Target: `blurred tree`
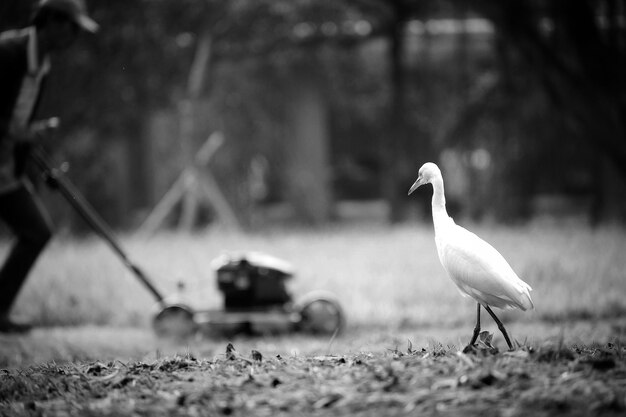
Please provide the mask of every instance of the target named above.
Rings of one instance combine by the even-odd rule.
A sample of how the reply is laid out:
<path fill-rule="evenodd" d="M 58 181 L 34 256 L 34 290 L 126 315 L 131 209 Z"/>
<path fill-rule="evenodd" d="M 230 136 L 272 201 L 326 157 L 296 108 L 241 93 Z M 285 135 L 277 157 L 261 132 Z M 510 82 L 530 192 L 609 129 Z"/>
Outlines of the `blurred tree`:
<path fill-rule="evenodd" d="M 188 149 L 198 148 L 213 130 L 224 131 L 226 142 L 213 161 L 212 169 L 232 204 L 243 213 L 250 212 L 248 187 L 251 161 L 268 160 L 269 199 L 288 199 L 302 220 L 316 224 L 332 218 L 334 198 L 386 198 L 391 204 L 391 220 L 401 220 L 409 214 L 405 192 L 420 162 L 437 159 L 446 148 L 458 150 L 460 164 L 467 164 L 476 149 L 497 155 L 491 167 L 472 182 L 497 191 L 496 208 L 502 219 L 523 217 L 529 213 L 527 202 L 539 190 L 564 188 L 564 182 L 536 177 L 530 162 L 556 164 L 550 175 L 566 177 L 580 164 L 593 171 L 594 158 L 576 148 L 582 139 L 615 164 L 615 169 L 624 172 L 624 72 L 624 0 L 518 0 L 514 2 L 439 0 L 418 1 L 404 0 L 88 0 L 89 9 L 103 29 L 95 37 L 85 37 L 71 54 L 58 59 L 43 104 L 43 115 L 61 116 L 64 124 L 55 142 L 72 165 L 73 179 L 108 220 L 120 226 L 134 224 L 139 211 L 155 203 L 184 167 L 179 135 L 182 130 L 191 138 Z M 180 125 L 178 109 L 188 95 L 188 74 L 199 44 L 206 35 L 210 40 L 210 57 L 204 84 L 197 94 L 192 129 Z M 497 35 L 471 39 L 464 30 L 445 36 L 433 24 L 439 20 L 448 26 L 477 15 L 488 17 L 495 25 Z M 33 1 L 3 0 L 0 4 L 0 28 L 26 25 Z M 458 201 L 478 217 L 486 214 L 480 188 Z M 555 150 L 561 151 L 561 159 L 548 157 Z"/>
<path fill-rule="evenodd" d="M 475 4 L 476 9 L 493 21 L 505 44 L 514 49 L 527 64 L 526 69 L 535 76 L 565 122 L 564 126 L 571 136 L 583 137 L 605 159 L 612 163 L 614 173 L 621 173 L 622 181 L 615 182 L 614 175 L 606 176 L 596 183 L 601 186 L 618 187 L 619 193 L 615 188 L 602 190 L 596 200 L 604 205 L 595 209 L 596 220 L 603 214 L 617 210 L 623 219 L 626 215 L 626 208 L 621 197 L 615 198 L 610 196 L 622 196 L 626 177 L 626 3 L 622 0 L 584 0 L 528 1 L 503 2 L 487 0 L 478 0 Z"/>
<path fill-rule="evenodd" d="M 0 31 L 8 30 L 9 29 L 22 27 L 28 24 L 32 9 L 31 2 L 20 0 L 3 0 L 0 4 Z"/>
<path fill-rule="evenodd" d="M 94 36 L 84 36 L 76 47 L 52 64 L 54 68 L 42 101 L 41 116 L 61 116 L 62 128 L 51 144 L 73 167 L 71 175 L 90 201 L 102 211 L 103 217 L 117 226 L 133 223 L 136 210 L 153 202 L 154 194 L 151 166 L 149 160 L 151 142 L 146 133 L 146 125 L 150 114 L 160 108 L 175 105 L 184 94 L 187 76 L 193 55 L 193 44 L 204 25 L 212 21 L 214 3 L 197 0 L 183 0 L 179 2 L 139 0 L 128 1 L 88 0 L 89 13 L 101 24 L 101 31 Z M 29 21 L 24 15 L 26 7 L 22 6 L 20 16 L 13 16 L 11 26 L 22 26 Z"/>

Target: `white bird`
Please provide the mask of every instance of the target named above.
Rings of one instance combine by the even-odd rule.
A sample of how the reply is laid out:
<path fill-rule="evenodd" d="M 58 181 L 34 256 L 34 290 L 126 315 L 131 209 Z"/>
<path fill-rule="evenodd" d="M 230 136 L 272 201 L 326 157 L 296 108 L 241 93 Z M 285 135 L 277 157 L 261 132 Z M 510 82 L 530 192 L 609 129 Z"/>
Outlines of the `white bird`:
<path fill-rule="evenodd" d="M 496 322 L 510 349 L 513 347 L 504 326 L 489 306 L 503 309 L 516 308 L 525 311 L 534 307 L 530 294 L 532 287 L 519 278 L 501 254 L 488 243 L 473 233 L 458 225 L 448 216 L 445 205 L 444 186 L 441 172 L 437 165 L 429 162 L 420 167 L 418 178 L 409 189 L 409 195 L 422 185 L 430 183 L 433 187 L 432 212 L 437 250 L 440 261 L 448 275 L 458 288 L 463 296 L 468 296 L 477 301 L 477 316 L 475 329 L 469 346 L 474 344 L 480 332 L 480 310 L 481 304 Z"/>

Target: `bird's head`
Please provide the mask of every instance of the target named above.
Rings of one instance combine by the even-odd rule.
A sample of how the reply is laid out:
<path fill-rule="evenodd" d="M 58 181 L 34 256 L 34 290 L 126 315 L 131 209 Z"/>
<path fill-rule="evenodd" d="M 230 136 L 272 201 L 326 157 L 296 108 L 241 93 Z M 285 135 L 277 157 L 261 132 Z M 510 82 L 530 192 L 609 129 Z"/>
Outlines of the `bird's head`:
<path fill-rule="evenodd" d="M 438 177 L 441 177 L 441 172 L 437 165 L 431 162 L 427 162 L 420 168 L 417 180 L 413 184 L 410 188 L 408 192 L 409 195 L 422 185 L 429 183 L 432 183 L 433 180 Z"/>

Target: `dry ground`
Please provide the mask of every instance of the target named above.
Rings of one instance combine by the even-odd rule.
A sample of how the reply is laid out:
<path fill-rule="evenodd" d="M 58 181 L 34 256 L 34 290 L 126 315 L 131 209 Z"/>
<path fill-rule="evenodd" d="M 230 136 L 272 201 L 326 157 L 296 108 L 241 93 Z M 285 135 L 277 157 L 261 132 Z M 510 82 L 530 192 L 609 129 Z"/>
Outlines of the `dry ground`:
<path fill-rule="evenodd" d="M 223 415 L 246 416 L 346 416 L 439 415 L 489 416 L 622 415 L 626 410 L 626 348 L 610 343 L 603 346 L 566 346 L 559 344 L 545 344 L 539 347 L 526 346 L 511 352 L 496 352 L 490 348 L 488 337 L 479 349 L 466 353 L 439 345 L 416 349 L 410 342 L 404 347 L 376 353 L 356 353 L 340 355 L 271 355 L 261 350 L 238 351 L 231 345 L 223 346 L 222 353 L 209 358 L 185 354 L 144 361 L 79 362 L 62 365 L 51 363 L 18 370 L 4 370 L 0 377 L 0 414 L 15 416 L 45 415 L 136 416 L 214 416 Z"/>
<path fill-rule="evenodd" d="M 625 415 L 626 343 L 626 233 L 621 229 L 592 230 L 578 227 L 471 228 L 499 249 L 523 279 L 532 284 L 536 310 L 504 312 L 501 317 L 512 335 L 523 347 L 512 353 L 503 352 L 504 341 L 488 318 L 483 318 L 485 329 L 495 332 L 493 344 L 502 350 L 495 355 L 488 349 L 466 354 L 459 353 L 472 332 L 475 307 L 471 301 L 461 298 L 438 264 L 431 227 L 415 226 L 389 227 L 343 227 L 314 231 L 290 230 L 248 235 L 233 235 L 211 230 L 190 236 L 161 235 L 149 241 L 126 236 L 122 243 L 165 293 L 175 288 L 179 279 L 187 283 L 189 301 L 199 308 L 220 308 L 211 270 L 211 260 L 225 250 L 260 250 L 293 262 L 298 272 L 290 287 L 296 299 L 310 291 L 321 289 L 336 293 L 348 315 L 348 331 L 334 339 L 297 335 L 226 339 L 194 339 L 183 343 L 156 339 L 148 325 L 154 302 L 102 243 L 93 239 L 75 241 L 57 238 L 42 257 L 18 302 L 16 314 L 44 326 L 25 336 L 0 336 L 0 415 L 122 415 L 375 415 Z M 229 357 L 224 350 L 231 341 L 240 353 Z M 252 349 L 261 353 L 262 362 L 252 357 Z M 7 252 L 7 242 L 0 242 L 0 254 Z"/>
<path fill-rule="evenodd" d="M 623 415 L 626 411 L 626 328 L 617 321 L 572 321 L 557 328 L 551 323 L 515 323 L 509 326 L 513 335 L 523 346 L 512 352 L 505 351 L 504 342 L 499 334 L 473 351 L 462 353 L 472 326 L 416 328 L 352 327 L 339 337 L 329 339 L 297 334 L 176 341 L 156 338 L 149 329 L 88 326 L 37 329 L 29 335 L 1 337 L 0 416 L 253 416 L 353 416 L 434 415 L 494 416 Z M 236 351 L 227 351 L 231 341 Z"/>

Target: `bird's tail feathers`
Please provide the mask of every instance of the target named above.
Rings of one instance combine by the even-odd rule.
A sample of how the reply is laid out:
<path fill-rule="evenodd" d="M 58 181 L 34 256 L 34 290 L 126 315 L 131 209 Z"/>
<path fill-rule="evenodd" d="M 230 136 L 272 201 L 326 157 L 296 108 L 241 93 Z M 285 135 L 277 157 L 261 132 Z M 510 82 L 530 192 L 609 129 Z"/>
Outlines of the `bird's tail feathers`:
<path fill-rule="evenodd" d="M 518 296 L 516 298 L 517 303 L 519 308 L 523 310 L 523 311 L 530 310 L 534 309 L 534 304 L 531 298 L 530 293 L 532 291 L 532 287 L 524 281 L 518 278 L 517 289 Z"/>
<path fill-rule="evenodd" d="M 519 301 L 519 305 L 520 307 L 523 311 L 530 310 L 534 309 L 534 304 L 531 298 L 528 290 L 523 292 L 522 293 Z"/>

